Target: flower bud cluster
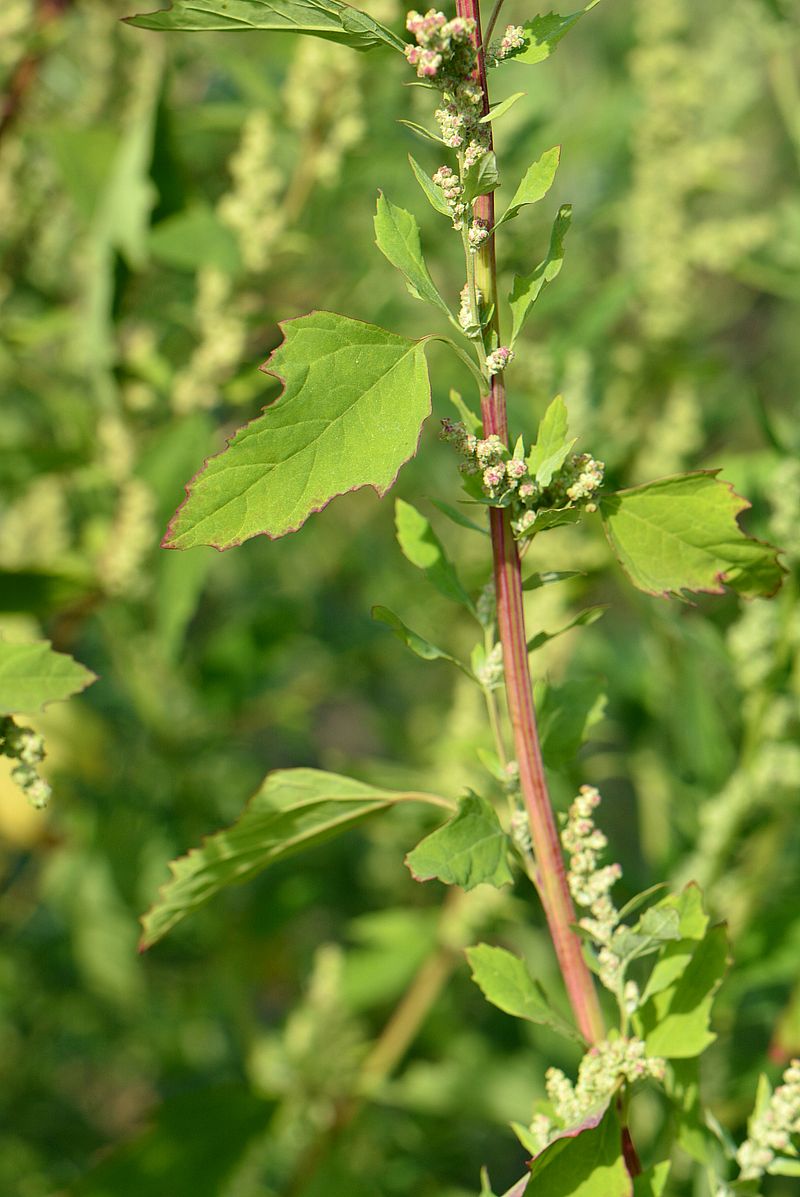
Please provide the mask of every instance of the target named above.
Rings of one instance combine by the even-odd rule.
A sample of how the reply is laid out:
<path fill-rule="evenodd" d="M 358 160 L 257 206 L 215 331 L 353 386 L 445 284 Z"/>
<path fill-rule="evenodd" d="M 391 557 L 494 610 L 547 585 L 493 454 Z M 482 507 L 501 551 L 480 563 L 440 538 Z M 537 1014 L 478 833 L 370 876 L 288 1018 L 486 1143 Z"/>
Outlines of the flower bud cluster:
<path fill-rule="evenodd" d="M 562 510 L 580 505 L 588 511 L 596 510 L 595 496 L 603 478 L 604 465 L 587 454 L 572 455 L 546 486 L 540 486 L 529 472 L 524 452 L 513 456 L 496 436 L 484 442 L 468 433 L 464 426 L 445 419 L 443 423 L 443 439 L 450 441 L 467 460 L 461 466 L 462 473 L 469 475 L 482 474 L 482 494 L 497 505 L 510 506 L 512 529 L 517 536 L 528 534 L 534 528 L 539 511 L 554 509 Z M 486 358 L 489 374 L 499 372 L 514 356 L 507 347 L 501 347 Z M 462 309 L 459 320 L 469 319 L 468 295 L 462 291 Z"/>
<path fill-rule="evenodd" d="M 536 1115 L 531 1124 L 530 1131 L 542 1151 L 555 1134 L 564 1128 L 578 1125 L 612 1095 L 621 1080 L 631 1083 L 648 1078 L 662 1081 L 665 1075 L 665 1061 L 657 1057 L 647 1057 L 645 1042 L 635 1037 L 602 1041 L 591 1048 L 584 1056 L 579 1066 L 577 1080 L 574 1085 L 559 1068 L 548 1068 L 545 1079 L 547 1093 L 556 1114 L 557 1124 L 543 1114 Z"/>
<path fill-rule="evenodd" d="M 46 807 L 51 795 L 51 787 L 38 773 L 38 767 L 45 755 L 44 742 L 42 736 L 28 727 L 17 725 L 11 717 L 0 718 L 0 753 L 18 762 L 11 771 L 11 777 L 23 791 L 32 805 L 37 808 Z"/>
<path fill-rule="evenodd" d="M 466 334 L 474 339 L 479 339 L 481 335 L 481 307 L 483 300 L 482 292 L 476 287 L 475 295 L 477 311 L 473 314 L 471 301 L 469 284 L 465 284 L 460 293 L 460 306 L 458 314 L 458 322 Z"/>
<path fill-rule="evenodd" d="M 469 248 L 472 253 L 477 253 L 480 248 L 488 239 L 490 235 L 490 230 L 488 222 L 481 218 L 475 217 L 472 221 L 468 235 Z"/>
<path fill-rule="evenodd" d="M 513 359 L 514 354 L 511 349 L 504 346 L 500 346 L 486 357 L 486 363 L 487 372 L 492 376 L 502 372 Z"/>
<path fill-rule="evenodd" d="M 777 1155 L 783 1153 L 795 1158 L 797 1152 L 791 1138 L 800 1134 L 800 1060 L 793 1059 L 783 1075 L 783 1083 L 776 1088 L 765 1110 L 751 1121 L 748 1138 L 743 1142 L 737 1153 L 741 1180 L 758 1179 L 767 1171 Z"/>
<path fill-rule="evenodd" d="M 620 963 L 612 947 L 612 938 L 619 923 L 619 914 L 609 893 L 622 871 L 618 863 L 600 868 L 598 859 L 607 847 L 607 838 L 594 824 L 593 812 L 600 802 L 600 795 L 594 787 L 584 785 L 569 809 L 567 821 L 561 832 L 561 842 L 570 859 L 567 876 L 570 891 L 577 906 L 590 912 L 579 920 L 579 925 L 587 931 L 599 946 L 600 980 L 610 990 L 617 993 Z M 625 1001 L 629 1001 L 633 995 L 629 990 Z"/>
<path fill-rule="evenodd" d="M 467 205 L 463 199 L 463 188 L 456 173 L 448 166 L 442 165 L 432 177 L 432 181 L 440 188 L 450 211 L 454 229 L 459 230 L 463 227 L 465 213 L 467 212 Z"/>
<path fill-rule="evenodd" d="M 448 21 L 443 13 L 430 8 L 424 16 L 413 10 L 407 14 L 406 28 L 415 36 L 417 45 L 406 45 L 404 52 L 409 63 L 417 68 L 417 76 L 423 79 L 440 79 L 449 75 L 460 77 L 470 75 L 475 68 L 476 56 L 472 41 L 475 28 L 475 20 L 457 17 Z"/>
<path fill-rule="evenodd" d="M 524 29 L 520 26 L 507 26 L 501 39 L 491 44 L 487 53 L 487 65 L 494 66 L 506 59 L 514 56 L 517 51 L 524 49 L 525 43 Z"/>

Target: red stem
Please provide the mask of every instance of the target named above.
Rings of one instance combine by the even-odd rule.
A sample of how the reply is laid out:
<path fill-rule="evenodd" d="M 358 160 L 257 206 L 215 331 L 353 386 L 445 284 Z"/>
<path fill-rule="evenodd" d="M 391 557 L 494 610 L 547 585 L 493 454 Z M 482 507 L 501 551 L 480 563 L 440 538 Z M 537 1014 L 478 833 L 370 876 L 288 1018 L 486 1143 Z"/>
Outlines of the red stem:
<path fill-rule="evenodd" d="M 491 508 L 490 520 L 500 639 L 502 643 L 507 701 L 520 773 L 520 787 L 528 816 L 538 875 L 538 889 L 563 979 L 579 1030 L 590 1044 L 606 1037 L 604 1024 L 592 976 L 584 959 L 580 940 L 571 927 L 577 921 L 567 882 L 560 841 L 546 783 L 533 702 L 527 648 L 520 561 L 507 509 Z M 501 374 L 492 377 L 490 394 L 482 399 L 483 436 L 495 434 L 508 444 L 508 431 L 505 390 Z M 493 234 L 481 250 L 478 263 L 479 285 L 487 304 L 495 303 L 494 327 L 499 336 L 496 296 L 495 238 Z M 475 21 L 478 56 L 477 77 L 482 87 L 484 114 L 489 110 L 485 60 L 481 39 L 479 0 L 457 0 L 457 14 Z M 494 198 L 491 194 L 475 199 L 475 215 L 494 226 Z"/>

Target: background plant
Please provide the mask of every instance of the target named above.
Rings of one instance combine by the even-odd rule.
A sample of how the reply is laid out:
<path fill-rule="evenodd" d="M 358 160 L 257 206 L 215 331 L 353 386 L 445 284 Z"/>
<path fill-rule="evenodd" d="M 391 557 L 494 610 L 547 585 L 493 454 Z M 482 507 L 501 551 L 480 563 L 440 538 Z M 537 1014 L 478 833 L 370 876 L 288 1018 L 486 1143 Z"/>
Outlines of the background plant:
<path fill-rule="evenodd" d="M 14 858 L 11 919 L 22 931 L 9 979 L 11 1023 L 57 1029 L 49 1057 L 17 1056 L 8 1100 L 31 1113 L 30 1130 L 23 1125 L 4 1157 L 13 1161 L 15 1178 L 20 1160 L 32 1191 L 47 1191 L 86 1166 L 89 1153 L 102 1142 L 129 1134 L 159 1089 L 168 1096 L 219 1078 L 236 1078 L 253 1059 L 265 1027 L 282 1021 L 269 1013 L 286 1005 L 274 978 L 293 975 L 286 947 L 298 959 L 296 978 L 308 975 L 308 957 L 316 944 L 328 936 L 341 942 L 350 912 L 412 903 L 422 915 L 430 901 L 398 868 L 390 885 L 386 861 L 397 861 L 424 828 L 364 830 L 358 840 L 320 850 L 320 875 L 304 873 L 304 891 L 293 870 L 274 876 L 268 887 L 239 891 L 228 900 L 246 913 L 240 942 L 231 942 L 228 914 L 209 909 L 145 974 L 128 951 L 134 937 L 133 916 L 151 897 L 165 860 L 236 814 L 266 767 L 306 762 L 358 773 L 375 784 L 457 790 L 453 758 L 469 783 L 470 757 L 456 746 L 478 735 L 481 712 L 443 666 L 429 666 L 423 693 L 415 662 L 401 660 L 365 618 L 370 599 L 404 610 L 411 623 L 410 576 L 400 578 L 390 548 L 377 552 L 368 536 L 375 509 L 364 497 L 339 501 L 337 520 L 345 518 L 344 545 L 333 540 L 333 512 L 323 535 L 309 524 L 301 547 L 287 541 L 266 548 L 282 583 L 280 594 L 264 595 L 263 558 L 245 549 L 221 563 L 198 552 L 157 556 L 151 546 L 180 493 L 180 483 L 217 442 L 201 412 L 171 416 L 172 373 L 184 369 L 202 338 L 185 334 L 192 318 L 192 262 L 165 261 L 154 234 L 142 238 L 153 257 L 137 267 L 129 261 L 132 201 L 141 187 L 117 191 L 126 219 L 98 211 L 99 180 L 108 180 L 112 138 L 97 134 L 96 112 L 121 113 L 123 91 L 131 130 L 139 130 L 139 158 L 131 134 L 128 163 L 134 179 L 149 172 L 148 134 L 141 133 L 159 89 L 158 51 L 149 40 L 139 90 L 124 87 L 118 71 L 86 71 L 85 49 L 102 45 L 135 73 L 131 34 L 117 33 L 104 9 L 82 5 L 42 63 L 39 84 L 3 144 L 2 163 L 16 180 L 24 168 L 26 205 L 11 199 L 13 221 L 3 222 L 18 285 L 7 301 L 5 368 L 19 398 L 4 434 L 18 451 L 4 482 L 10 503 L 4 531 L 11 611 L 33 613 L 60 646 L 69 648 L 104 676 L 88 704 L 60 708 L 72 724 L 50 733 L 51 757 L 61 754 L 62 798 L 51 818 L 60 830 Z M 547 353 L 530 348 L 531 374 L 555 383 L 514 399 L 539 415 L 560 382 L 586 444 L 599 445 L 619 482 L 634 482 L 685 465 L 718 464 L 740 470 L 739 488 L 757 499 L 755 531 L 765 531 L 770 491 L 777 497 L 775 517 L 791 523 L 790 488 L 778 481 L 775 446 L 753 455 L 759 440 L 759 406 L 748 406 L 751 388 L 768 397 L 772 432 L 788 450 L 781 395 L 792 393 L 789 306 L 768 297 L 791 288 L 790 207 L 785 202 L 763 244 L 728 258 L 714 281 L 715 302 L 693 311 L 670 341 L 636 329 L 640 297 L 654 265 L 645 265 L 632 300 L 632 275 L 616 270 L 613 226 L 630 212 L 624 154 L 630 127 L 589 99 L 601 92 L 607 69 L 619 91 L 620 112 L 630 91 L 620 80 L 619 63 L 629 44 L 627 16 L 608 13 L 589 39 L 578 29 L 569 45 L 538 71 L 563 71 L 571 89 L 541 85 L 542 120 L 554 96 L 569 94 L 568 125 L 587 138 L 583 173 L 579 171 L 581 144 L 574 140 L 571 166 L 581 191 L 563 184 L 581 213 L 563 275 L 538 305 L 543 332 L 553 330 Z M 733 609 L 672 612 L 643 604 L 634 633 L 618 614 L 605 616 L 609 647 L 590 629 L 574 649 L 569 637 L 544 649 L 552 677 L 605 672 L 613 695 L 610 721 L 594 726 L 601 735 L 578 773 L 562 784 L 564 800 L 586 778 L 603 786 L 610 832 L 632 887 L 647 883 L 644 867 L 625 852 L 625 832 L 637 792 L 655 875 L 681 867 L 704 799 L 733 776 L 741 746 L 739 684 L 760 695 L 746 705 L 750 744 L 762 739 L 766 708 L 782 695 L 792 701 L 791 601 L 782 597 L 773 633 L 747 631 L 746 609 L 739 660 L 762 660 L 760 675 L 731 678 L 719 630 L 735 643 Z M 493 1133 L 482 1142 L 474 1129 L 518 1116 L 542 1072 L 508 1038 L 517 1030 L 498 1015 L 489 1058 L 470 1024 L 489 1019 L 460 970 L 403 1074 L 403 1086 L 364 1113 L 351 1132 L 361 1146 L 342 1149 L 344 1180 L 330 1181 L 353 1191 L 364 1159 L 380 1158 L 381 1182 L 393 1191 L 458 1183 L 472 1193 L 479 1163 L 489 1162 L 497 1188 L 520 1172 L 512 1141 Z M 723 992 L 716 1028 L 724 1032 L 705 1083 L 711 1095 L 735 1096 L 741 1085 L 741 1114 L 750 1107 L 754 1070 L 772 1030 L 789 1055 L 790 1005 L 779 1023 L 792 979 L 792 909 L 780 885 L 792 883 L 791 720 L 769 722 L 771 743 L 785 746 L 784 791 L 763 780 L 763 799 L 749 812 L 741 803 L 730 834 L 714 841 L 719 855 L 713 869 L 729 891 L 717 900 L 724 915 L 734 894 L 741 918 L 736 953 L 742 970 Z M 346 299 L 336 303 L 335 288 L 325 287 L 326 303 L 404 331 L 415 332 L 419 311 L 389 289 L 386 266 L 356 232 L 368 217 L 376 171 L 365 147 L 357 150 L 352 180 L 333 193 L 343 218 L 342 236 L 307 268 L 315 287 L 301 294 L 302 258 L 288 271 L 281 269 L 271 284 L 221 265 L 222 281 L 242 306 L 230 305 L 222 285 L 205 284 L 205 301 L 249 328 L 253 366 L 273 335 L 263 322 L 290 314 L 286 282 L 298 289 L 294 312 L 319 302 L 324 270 L 339 280 Z M 217 39 L 213 51 L 185 38 L 183 98 L 161 106 L 174 122 L 184 103 L 187 126 L 173 139 L 172 161 L 190 151 L 184 133 L 192 129 L 191 189 L 173 191 L 173 213 L 189 209 L 189 196 L 202 194 L 211 207 L 242 121 L 241 97 L 273 62 L 271 78 L 280 86 L 283 56 L 294 51 L 271 40 L 230 51 Z M 760 130 L 739 153 L 770 147 L 774 171 L 735 171 L 750 190 L 687 196 L 684 219 L 694 227 L 696 205 L 732 216 L 773 207 L 776 193 L 790 195 L 794 177 L 790 143 L 756 81 L 751 106 L 735 119 Z M 295 1064 L 259 1073 L 261 1091 L 286 1095 L 267 1155 L 291 1171 L 305 1134 L 315 1140 L 325 1123 L 326 1082 L 309 1073 L 319 1053 L 298 1047 L 297 1031 L 289 1055 Z M 545 628 L 564 614 L 606 597 L 615 584 L 597 547 L 577 529 L 549 535 L 567 538 L 562 569 L 579 554 L 590 576 L 529 595 L 536 619 Z M 381 146 L 387 126 L 377 103 L 382 95 L 388 122 L 401 75 L 382 91 L 386 68 L 320 43 L 319 50 L 369 77 L 369 107 Z M 748 26 L 739 26 L 740 79 L 767 61 L 780 77 L 787 28 L 748 6 L 760 36 L 776 38 L 754 65 Z M 373 924 L 372 939 L 360 939 L 362 952 L 381 949 L 382 968 L 419 943 L 422 920 Z M 245 407 L 232 421 L 255 412 L 271 392 L 253 393 L 265 385 L 232 342 L 227 370 L 237 355 L 241 370 L 225 387 L 226 402 Z M 408 976 L 385 980 L 383 993 L 326 1000 L 359 1011 L 368 1029 L 379 1030 Z M 82 96 L 89 135 L 83 139 L 84 161 L 100 164 L 69 176 L 81 139 L 64 155 L 63 95 Z M 734 16 L 709 13 L 715 39 L 701 39 L 696 28 L 662 32 L 662 39 L 708 59 Z M 451 456 L 433 442 L 426 448 L 424 485 L 438 495 L 447 493 Z M 392 196 L 411 207 L 403 155 L 391 151 L 380 180 Z M 428 1142 L 431 1110 L 438 1128 L 437 1155 L 390 1149 L 418 1128 Z M 127 552 L 137 539 L 129 531 L 139 525 L 141 555 L 115 592 L 113 548 Z M 274 997 L 255 1023 L 250 1012 L 265 983 L 251 968 L 257 959 L 268 960 Z M 161 163 L 153 166 L 162 196 L 178 185 L 163 156 L 169 130 L 155 123 Z M 305 234 L 314 237 L 314 220 L 326 226 L 331 194 L 310 191 Z M 211 991 L 201 1000 L 192 984 L 191 962 L 217 961 Z M 251 1121 L 228 1095 L 222 1105 L 245 1138 L 265 1121 L 260 1106 Z M 265 1181 L 257 1163 L 229 1162 L 241 1184 L 286 1186 L 285 1179 Z M 432 634 L 442 618 L 421 590 L 415 627 Z M 648 397 L 658 411 L 668 395 L 670 418 L 645 438 L 636 429 L 645 426 Z M 290 913 L 310 909 L 315 893 L 325 896 L 322 935 L 317 915 L 282 930 Z M 340 907 L 332 903 L 336 875 L 356 851 L 357 887 L 350 872 Z M 206 569 L 208 583 L 191 638 L 183 648 L 183 619 L 190 613 Z M 523 949 L 533 932 L 501 915 L 508 946 Z M 320 1100 L 311 1126 L 293 1127 L 291 1110 L 307 1110 L 310 1085 Z M 466 1008 L 473 1017 L 445 1044 L 436 1028 Z M 166 1109 L 159 1134 L 181 1143 L 180 1114 Z M 453 552 L 472 553 L 468 532 L 447 534 Z M 565 113 L 553 117 L 544 146 L 563 138 Z M 158 312 L 155 345 L 133 335 Z M 463 1111 L 463 1089 L 475 1091 L 474 1123 Z M 298 253 L 303 241 L 280 236 L 279 253 Z M 321 1025 L 320 981 L 307 1026 Z M 283 626 L 291 609 L 299 631 L 286 643 Z M 185 1043 L 178 1030 L 189 1025 L 193 1006 L 200 1022 Z M 57 237 L 56 210 L 62 209 L 61 248 L 37 239 Z M 745 453 L 738 463 L 721 447 L 726 437 Z M 265 692 L 256 645 L 275 688 Z M 401 482 L 408 497 L 420 491 L 412 473 Z M 465 1068 L 481 1075 L 481 1085 L 465 1085 Z M 760 634 L 759 650 L 747 652 L 746 635 Z M 446 733 L 441 731 L 441 711 L 453 700 Z M 85 22 L 90 19 L 105 38 L 87 37 Z M 749 747 L 738 769 L 758 766 Z M 108 1093 L 127 1098 L 114 1116 Z M 25 980 L 36 966 L 40 997 Z M 599 430 L 576 412 L 581 399 Z M 674 812 L 669 836 L 656 821 Z M 595 151 L 600 133 L 608 151 L 603 161 Z M 82 269 L 61 269 L 68 252 Z M 719 49 L 719 61 L 730 63 L 730 43 Z M 57 998 L 67 981 L 74 1003 Z M 362 297 L 344 266 L 357 270 Z M 61 372 L 56 382 L 47 363 L 58 360 Z M 653 453 L 672 456 L 653 469 Z M 704 457 L 700 434 L 716 451 Z M 765 940 L 770 945 L 770 968 L 762 960 Z M 664 691 L 679 696 L 665 711 Z M 384 1155 L 400 1161 L 386 1174 Z M 650 443 L 651 461 L 635 463 Z M 374 311 L 375 295 L 383 295 L 384 310 Z M 692 651 L 676 654 L 674 646 L 689 643 Z M 364 691 L 355 691 L 354 677 L 364 678 Z M 764 338 L 780 352 L 763 353 Z M 529 373 L 520 355 L 517 376 Z M 263 742 L 263 726 L 270 725 L 269 744 Z"/>

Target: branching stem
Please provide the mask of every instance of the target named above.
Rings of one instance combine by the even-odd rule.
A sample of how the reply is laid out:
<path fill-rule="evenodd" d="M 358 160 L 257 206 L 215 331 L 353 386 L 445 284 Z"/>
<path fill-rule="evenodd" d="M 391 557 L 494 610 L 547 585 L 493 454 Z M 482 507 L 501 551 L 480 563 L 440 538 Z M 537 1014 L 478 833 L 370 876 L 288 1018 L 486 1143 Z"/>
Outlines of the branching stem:
<path fill-rule="evenodd" d="M 538 888 L 564 982 L 579 1030 L 589 1043 L 604 1039 L 605 1028 L 593 980 L 583 957 L 580 941 L 572 929 L 576 919 L 568 886 L 558 833 L 546 782 L 533 703 L 525 626 L 520 561 L 507 510 L 490 508 L 490 520 L 500 640 L 503 646 L 506 694 L 520 776 L 520 788 L 528 816 L 537 867 Z M 495 240 L 493 233 L 479 250 L 476 265 L 476 280 L 487 308 L 493 308 L 492 321 L 498 344 L 501 343 L 497 299 Z M 508 428 L 503 374 L 493 375 L 489 394 L 482 398 L 483 436 L 495 434 L 508 444 Z M 478 49 L 478 79 L 482 88 L 484 115 L 490 111 L 478 0 L 457 0 L 458 15 L 476 20 Z M 474 213 L 494 228 L 494 200 L 492 194 L 476 198 Z"/>

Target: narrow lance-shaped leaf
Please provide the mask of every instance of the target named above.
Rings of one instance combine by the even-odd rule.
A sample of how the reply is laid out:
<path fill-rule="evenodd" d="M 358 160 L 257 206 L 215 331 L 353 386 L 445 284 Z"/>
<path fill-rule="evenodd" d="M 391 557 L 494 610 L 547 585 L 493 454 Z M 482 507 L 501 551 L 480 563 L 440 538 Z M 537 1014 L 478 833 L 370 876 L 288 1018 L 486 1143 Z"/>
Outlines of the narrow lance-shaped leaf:
<path fill-rule="evenodd" d="M 555 632 L 541 632 L 536 634 L 527 641 L 527 649 L 529 653 L 534 651 L 550 641 L 577 627 L 588 626 L 598 621 L 605 613 L 607 606 L 603 605 L 598 605 L 580 612 Z"/>
<path fill-rule="evenodd" d="M 551 1005 L 547 996 L 540 983 L 532 978 L 523 960 L 502 948 L 483 944 L 466 949 L 466 956 L 472 970 L 473 979 L 489 1002 L 510 1015 L 545 1026 L 574 1041 L 582 1042 L 581 1036 Z"/>
<path fill-rule="evenodd" d="M 720 471 L 712 470 L 670 477 L 607 496 L 600 504 L 604 527 L 613 551 L 634 585 L 648 593 L 665 597 L 687 591 L 723 592 L 725 584 L 747 597 L 772 595 L 780 586 L 783 573 L 775 547 L 749 537 L 741 530 L 736 517 L 751 505 L 716 476 Z"/>
<path fill-rule="evenodd" d="M 530 450 L 527 460 L 529 471 L 539 485 L 545 488 L 549 485 L 553 476 L 562 466 L 575 442 L 575 438 L 567 439 L 568 423 L 568 412 L 563 399 L 559 394 L 549 405 L 539 425 L 536 442 Z"/>
<path fill-rule="evenodd" d="M 559 210 L 552 228 L 550 242 L 546 257 L 529 276 L 515 276 L 509 300 L 512 314 L 512 323 L 511 346 L 515 342 L 531 309 L 545 286 L 556 278 L 562 268 L 564 253 L 564 241 L 570 226 L 572 215 L 572 205 L 563 205 Z"/>
<path fill-rule="evenodd" d="M 306 34 L 345 44 L 357 50 L 367 50 L 383 44 L 401 52 L 405 43 L 395 34 L 361 10 L 335 0 L 173 0 L 168 9 L 126 18 L 129 24 L 150 30 L 219 31 L 244 31 L 261 30 Z"/>
<path fill-rule="evenodd" d="M 424 194 L 433 208 L 438 212 L 450 218 L 450 210 L 444 198 L 441 189 L 435 184 L 433 180 L 410 153 L 408 157 L 411 168 Z"/>
<path fill-rule="evenodd" d="M 31 715 L 39 712 L 49 703 L 66 699 L 84 689 L 96 679 L 95 675 L 68 655 L 54 651 L 47 641 L 28 643 L 8 643 L 0 638 L 0 717 L 20 714 Z"/>
<path fill-rule="evenodd" d="M 398 543 L 405 557 L 414 565 L 425 572 L 427 578 L 442 594 L 467 608 L 472 614 L 476 615 L 475 604 L 461 583 L 454 565 L 450 560 L 429 522 L 416 508 L 402 500 L 397 500 L 395 506 L 395 518 Z"/>
<path fill-rule="evenodd" d="M 459 886 L 465 890 L 470 890 L 480 884 L 488 884 L 498 887 L 513 883 L 513 876 L 508 861 L 510 841 L 500 824 L 495 810 L 487 800 L 475 794 L 471 794 L 459 801 L 458 811 L 448 822 L 425 838 L 406 857 L 406 864 L 417 881 L 426 881 L 435 878 L 446 884 Z"/>
<path fill-rule="evenodd" d="M 538 16 L 523 24 L 525 48 L 513 54 L 514 60 L 530 64 L 535 64 L 548 58 L 561 40 L 585 14 L 595 7 L 599 0 L 590 0 L 581 10 L 564 16 L 554 12 Z"/>
<path fill-rule="evenodd" d="M 432 644 L 406 626 L 397 615 L 387 608 L 377 605 L 372 608 L 372 616 L 376 621 L 384 623 L 389 626 L 396 636 L 416 655 L 425 660 L 445 660 L 457 667 L 473 680 L 473 675 L 467 666 L 452 655 Z"/>
<path fill-rule="evenodd" d="M 205 839 L 202 845 L 171 864 L 172 877 L 162 889 L 158 900 L 143 919 L 142 949 L 152 945 L 181 920 L 227 886 L 249 880 L 269 866 L 327 839 L 398 802 L 413 800 L 449 807 L 447 800 L 426 793 L 386 791 L 342 776 L 310 769 L 281 770 L 268 775 L 236 824 Z"/>
<path fill-rule="evenodd" d="M 561 147 L 557 146 L 547 151 L 528 168 L 510 202 L 508 207 L 495 225 L 495 230 L 516 216 L 522 207 L 539 201 L 546 195 L 553 183 L 560 159 Z"/>
<path fill-rule="evenodd" d="M 421 425 L 430 411 L 430 391 L 423 344 L 333 313 L 317 312 L 282 324 L 285 339 L 262 369 L 284 381 L 283 395 L 256 418 L 237 432 L 222 452 L 209 459 L 187 488 L 187 498 L 173 518 L 164 546 L 183 549 L 202 544 L 224 549 L 262 533 L 275 539 L 300 527 L 312 512 L 321 510 L 334 496 L 369 484 L 382 496 L 391 487 L 401 466 L 416 452 Z"/>
<path fill-rule="evenodd" d="M 439 293 L 428 271 L 422 252 L 419 226 L 413 214 L 393 204 L 380 192 L 374 222 L 377 246 L 388 260 L 404 275 L 410 295 L 436 306 L 450 318 L 451 313 L 446 303 Z"/>
<path fill-rule="evenodd" d="M 493 122 L 502 116 L 520 99 L 525 97 L 528 94 L 524 92 L 518 92 L 512 94 L 504 100 L 492 107 L 489 113 L 479 119 L 479 123 L 483 124 Z"/>

